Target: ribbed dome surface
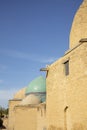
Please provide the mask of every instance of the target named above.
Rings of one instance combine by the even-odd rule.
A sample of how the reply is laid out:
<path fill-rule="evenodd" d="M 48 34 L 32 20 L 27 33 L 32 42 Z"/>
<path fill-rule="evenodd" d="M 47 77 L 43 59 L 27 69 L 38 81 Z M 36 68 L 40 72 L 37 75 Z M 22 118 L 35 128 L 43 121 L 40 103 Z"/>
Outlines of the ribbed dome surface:
<path fill-rule="evenodd" d="M 73 21 L 71 30 L 70 35 L 70 48 L 72 48 L 78 44 L 80 42 L 78 41 L 84 38 L 87 38 L 87 0 L 84 0 L 79 9 L 78 9 Z"/>
<path fill-rule="evenodd" d="M 26 89 L 25 95 L 26 94 L 27 95 L 31 93 L 41 93 L 46 92 L 46 79 L 43 77 L 41 76 L 37 78 L 30 82 L 27 88 Z"/>
<path fill-rule="evenodd" d="M 26 87 L 23 88 L 17 92 L 14 96 L 14 99 L 23 99 L 25 97 L 25 93 Z"/>

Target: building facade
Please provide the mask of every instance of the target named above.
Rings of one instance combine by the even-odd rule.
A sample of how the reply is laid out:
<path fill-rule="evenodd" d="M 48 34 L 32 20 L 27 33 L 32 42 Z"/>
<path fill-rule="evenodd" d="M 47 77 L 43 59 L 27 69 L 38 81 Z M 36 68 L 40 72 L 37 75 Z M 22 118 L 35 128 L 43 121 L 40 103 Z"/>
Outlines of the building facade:
<path fill-rule="evenodd" d="M 48 66 L 45 70 L 47 71 L 46 82 L 46 103 L 45 100 L 44 94 L 44 89 L 41 89 L 37 95 L 38 98 L 39 97 L 38 101 L 37 99 L 33 100 L 33 101 L 29 99 L 29 102 L 25 103 L 25 99 L 19 106 L 19 98 L 16 105 L 14 104 L 14 100 L 10 102 L 9 109 L 10 107 L 9 116 L 9 121 L 10 121 L 12 116 L 15 121 L 9 122 L 8 126 L 8 130 L 60 130 L 87 130 L 87 0 L 84 0 L 77 11 L 72 24 L 70 35 L 70 46 L 69 50 L 65 53 L 63 57 L 62 57 L 52 64 Z M 32 92 L 30 88 L 27 89 L 28 92 Z M 30 94 L 33 94 L 37 91 L 32 91 L 34 92 Z M 11 102 L 15 105 L 11 106 Z M 26 98 L 26 94 L 24 94 L 25 96 Z M 32 84 L 31 87 L 32 89 Z M 44 85 L 40 86 L 41 87 Z"/>
<path fill-rule="evenodd" d="M 46 101 L 47 109 L 47 128 L 50 130 L 80 130 L 87 129 L 87 110 L 86 112 L 87 106 L 87 100 L 86 102 L 87 96 L 87 28 L 86 30 L 87 24 L 87 0 L 84 0 L 77 12 L 75 16 L 73 21 L 71 30 L 70 35 L 70 47 L 68 51 L 66 52 L 64 56 L 54 63 L 48 67 L 47 86 L 47 103 Z"/>

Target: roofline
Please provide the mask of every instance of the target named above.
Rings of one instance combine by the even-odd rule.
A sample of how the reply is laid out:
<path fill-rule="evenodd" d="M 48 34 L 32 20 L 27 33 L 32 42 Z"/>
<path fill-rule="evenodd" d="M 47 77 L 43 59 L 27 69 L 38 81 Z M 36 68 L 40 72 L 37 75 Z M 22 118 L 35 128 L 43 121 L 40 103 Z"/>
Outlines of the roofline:
<path fill-rule="evenodd" d="M 20 107 L 24 107 L 28 108 L 26 107 L 35 108 L 40 108 L 41 106 L 46 107 L 46 102 L 42 102 L 44 103 L 37 104 L 33 104 L 21 105 L 16 105 L 14 108 L 14 109 Z"/>
<path fill-rule="evenodd" d="M 87 42 L 87 38 L 81 38 L 83 39 L 79 40 L 79 44 L 78 44 L 74 47 L 71 49 L 70 49 L 67 51 L 66 52 L 64 56 L 71 52 L 80 46 L 85 42 Z"/>
<path fill-rule="evenodd" d="M 22 99 L 11 99 L 8 101 L 22 101 Z"/>

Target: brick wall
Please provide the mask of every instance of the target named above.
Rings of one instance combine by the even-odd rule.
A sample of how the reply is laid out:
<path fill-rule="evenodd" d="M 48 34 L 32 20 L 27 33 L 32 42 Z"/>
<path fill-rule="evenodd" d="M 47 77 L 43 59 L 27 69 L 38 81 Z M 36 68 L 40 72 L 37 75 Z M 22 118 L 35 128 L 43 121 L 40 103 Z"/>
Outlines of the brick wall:
<path fill-rule="evenodd" d="M 50 66 L 47 68 L 49 69 L 47 79 L 47 124 L 48 130 L 66 130 L 64 129 L 73 130 L 83 129 L 83 128 L 87 129 L 87 111 L 86 113 L 87 105 L 87 65 L 87 43 L 84 43 L 82 44 L 73 50 L 69 52 L 63 57 L 61 58 Z M 64 65 L 63 63 L 68 60 L 69 60 L 69 75 L 66 76 L 64 72 Z"/>

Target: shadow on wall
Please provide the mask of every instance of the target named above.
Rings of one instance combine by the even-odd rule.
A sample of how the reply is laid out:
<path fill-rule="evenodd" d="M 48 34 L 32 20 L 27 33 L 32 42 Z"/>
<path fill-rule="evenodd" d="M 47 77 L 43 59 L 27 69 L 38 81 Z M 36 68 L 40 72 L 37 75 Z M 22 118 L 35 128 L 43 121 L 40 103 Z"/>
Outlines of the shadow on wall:
<path fill-rule="evenodd" d="M 62 128 L 58 128 L 52 125 L 47 129 L 50 130 L 64 130 Z"/>
<path fill-rule="evenodd" d="M 44 127 L 43 130 L 46 130 L 46 127 Z"/>

